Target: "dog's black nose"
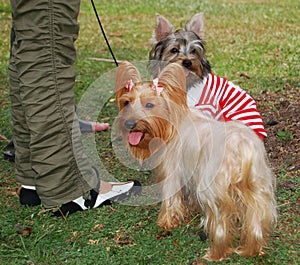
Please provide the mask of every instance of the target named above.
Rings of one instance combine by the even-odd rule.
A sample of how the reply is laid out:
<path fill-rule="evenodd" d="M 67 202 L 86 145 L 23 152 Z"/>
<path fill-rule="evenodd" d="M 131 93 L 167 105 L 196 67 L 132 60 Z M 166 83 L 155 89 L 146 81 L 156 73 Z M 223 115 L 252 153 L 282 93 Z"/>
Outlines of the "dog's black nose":
<path fill-rule="evenodd" d="M 186 60 L 188 59 L 184 60 L 183 61 L 182 63 L 184 67 L 189 68 L 193 65 L 192 64 L 191 60 Z"/>
<path fill-rule="evenodd" d="M 133 120 L 126 120 L 125 123 L 125 127 L 128 129 L 134 129 L 136 125 L 136 122 Z"/>

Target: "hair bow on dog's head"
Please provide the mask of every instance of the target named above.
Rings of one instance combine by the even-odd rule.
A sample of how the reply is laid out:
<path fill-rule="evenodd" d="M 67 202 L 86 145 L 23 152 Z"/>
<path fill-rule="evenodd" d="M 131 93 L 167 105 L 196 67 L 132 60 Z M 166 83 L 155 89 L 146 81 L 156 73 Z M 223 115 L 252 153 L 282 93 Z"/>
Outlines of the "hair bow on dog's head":
<path fill-rule="evenodd" d="M 129 93 L 131 91 L 135 84 L 134 83 L 131 78 L 130 80 L 128 80 L 125 86 L 125 87 Z"/>
<path fill-rule="evenodd" d="M 164 86 L 159 85 L 158 82 L 158 78 L 156 78 L 152 80 L 152 85 L 151 89 L 157 92 L 158 95 L 160 95 L 164 88 L 162 87 Z"/>

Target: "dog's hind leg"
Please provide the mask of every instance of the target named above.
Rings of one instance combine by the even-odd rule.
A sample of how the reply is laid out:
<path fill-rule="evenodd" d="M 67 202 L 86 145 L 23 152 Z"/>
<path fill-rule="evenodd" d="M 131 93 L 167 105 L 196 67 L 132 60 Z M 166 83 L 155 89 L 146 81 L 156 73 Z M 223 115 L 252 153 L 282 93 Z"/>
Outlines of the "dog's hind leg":
<path fill-rule="evenodd" d="M 243 176 L 241 183 L 239 183 L 240 197 L 241 204 L 239 208 L 240 212 L 241 231 L 240 232 L 240 246 L 237 248 L 236 253 L 242 256 L 247 257 L 253 256 L 259 254 L 263 254 L 262 250 L 265 245 L 273 226 L 276 222 L 276 203 L 274 193 L 274 182 L 273 175 L 266 163 L 263 156 L 263 152 L 260 152 L 253 156 L 249 163 L 245 161 L 242 172 Z"/>
<path fill-rule="evenodd" d="M 233 236 L 235 227 L 232 224 L 236 221 L 234 206 L 229 200 L 227 204 L 223 202 L 211 205 L 213 207 L 205 206 L 205 210 L 204 229 L 208 232 L 209 238 L 211 242 L 211 246 L 204 257 L 206 259 L 210 261 L 219 261 L 227 258 L 230 254 L 234 252 L 232 245 L 234 240 Z"/>
<path fill-rule="evenodd" d="M 262 250 L 266 244 L 267 238 L 275 222 L 276 218 L 276 214 L 275 205 L 273 202 L 273 196 L 271 192 L 267 192 L 261 189 L 260 185 L 264 185 L 264 183 L 258 183 L 254 189 L 246 191 L 244 189 L 244 196 L 247 196 L 246 201 L 246 205 L 243 207 L 245 212 L 241 214 L 242 221 L 241 219 L 242 224 L 240 240 L 240 247 L 237 248 L 236 253 L 242 256 L 247 257 L 253 256 L 259 254 L 263 254 Z"/>

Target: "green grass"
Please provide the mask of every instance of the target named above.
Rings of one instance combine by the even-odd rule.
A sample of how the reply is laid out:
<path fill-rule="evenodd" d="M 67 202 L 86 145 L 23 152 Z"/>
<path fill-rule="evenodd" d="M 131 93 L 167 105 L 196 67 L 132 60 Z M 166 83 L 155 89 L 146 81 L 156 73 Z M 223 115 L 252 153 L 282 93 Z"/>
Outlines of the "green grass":
<path fill-rule="evenodd" d="M 195 12 L 204 11 L 206 19 L 206 37 L 208 56 L 214 72 L 229 79 L 240 85 L 252 94 L 264 91 L 281 91 L 285 82 L 299 89 L 299 56 L 300 52 L 299 35 L 299 1 L 295 0 L 282 1 L 276 0 L 248 1 L 244 0 L 188 1 L 161 1 L 115 0 L 113 5 L 111 1 L 96 1 L 97 8 L 114 53 L 119 60 L 146 61 L 150 47 L 149 41 L 155 24 L 155 13 L 163 13 L 178 28 L 184 25 Z M 187 225 L 176 229 L 169 234 L 163 232 L 155 223 L 160 205 L 152 205 L 135 207 L 115 204 L 110 207 L 75 214 L 66 219 L 57 219 L 52 217 L 40 207 L 30 209 L 19 206 L 14 177 L 13 165 L 1 159 L 0 164 L 0 264 L 117 264 L 151 264 L 155 265 L 174 264 L 190 264 L 205 253 L 208 243 L 201 241 L 198 227 L 200 216 Z M 233 254 L 230 261 L 219 262 L 222 264 L 299 264 L 299 193 L 283 189 L 277 191 L 279 215 L 279 222 L 272 236 L 265 256 L 246 259 Z M 98 26 L 89 1 L 83 1 L 79 18 L 81 27 L 79 37 L 76 43 L 78 56 L 75 66 L 77 73 L 77 79 L 75 90 L 77 102 L 92 83 L 103 74 L 115 68 L 114 64 L 89 60 L 90 57 L 111 58 Z M 10 139 L 12 135 L 7 68 L 9 57 L 9 36 L 11 21 L 9 1 L 0 0 L 0 114 L 0 151 L 4 150 L 7 143 L 5 138 Z M 111 131 L 96 135 L 97 151 L 102 162 L 109 173 L 119 179 L 138 178 L 144 183 L 151 183 L 151 173 L 134 171 L 119 163 L 115 156 L 110 143 Z M 113 102 L 107 102 L 98 120 L 104 119 L 112 123 L 116 114 Z M 287 173 L 283 165 L 278 180 L 279 184 L 287 179 Z M 295 175 L 288 179 L 297 187 L 300 178 Z M 31 228 L 31 235 L 18 233 L 27 228 Z M 251 79 L 241 78 L 241 73 L 247 74 Z M 281 139 L 287 135 L 278 135 Z"/>

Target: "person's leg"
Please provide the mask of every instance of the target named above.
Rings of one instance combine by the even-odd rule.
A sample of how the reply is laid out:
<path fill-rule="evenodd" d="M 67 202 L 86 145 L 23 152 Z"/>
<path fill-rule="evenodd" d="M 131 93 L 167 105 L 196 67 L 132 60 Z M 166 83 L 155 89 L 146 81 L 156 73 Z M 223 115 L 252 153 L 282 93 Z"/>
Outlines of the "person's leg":
<path fill-rule="evenodd" d="M 29 131 L 24 113 L 20 96 L 19 83 L 17 71 L 15 64 L 14 55 L 15 48 L 14 44 L 15 38 L 14 30 L 12 28 L 11 35 L 11 46 L 9 70 L 9 83 L 10 89 L 11 109 L 13 125 L 13 133 L 15 136 L 13 142 L 13 148 L 17 147 L 16 148 L 17 152 L 14 151 L 14 160 L 16 165 L 15 169 L 15 174 L 17 182 L 23 183 L 23 189 L 18 189 L 18 193 L 20 197 L 20 203 L 33 206 L 38 205 L 41 203 L 40 199 L 35 190 L 35 182 L 36 172 L 32 170 L 31 166 L 29 144 L 30 146 L 30 136 Z"/>
<path fill-rule="evenodd" d="M 104 131 L 108 129 L 110 127 L 108 123 L 104 123 L 98 122 L 88 121 L 80 119 L 79 120 L 79 124 L 81 133 L 98 132 Z"/>
<path fill-rule="evenodd" d="M 19 93 L 24 119 L 16 119 L 13 124 L 28 127 L 25 134 L 21 133 L 16 129 L 18 141 L 16 148 L 20 147 L 20 142 L 30 146 L 30 154 L 26 156 L 31 160 L 31 166 L 36 174 L 30 178 L 35 178 L 34 183 L 28 178 L 28 173 L 17 174 L 17 181 L 22 184 L 29 185 L 35 184 L 38 193 L 45 208 L 54 207 L 60 204 L 71 201 L 85 194 L 88 199 L 90 195 L 89 191 L 99 185 L 99 181 L 87 158 L 83 152 L 83 148 L 80 139 L 78 120 L 73 129 L 73 121 L 75 117 L 73 88 L 75 77 L 73 66 L 76 57 L 74 45 L 74 41 L 77 37 L 79 27 L 77 21 L 80 1 L 55 1 L 51 0 L 29 1 L 24 0 L 12 2 L 13 14 L 13 24 L 16 36 L 14 59 L 16 70 L 15 74 L 19 83 Z M 18 168 L 24 163 L 18 163 Z"/>
<path fill-rule="evenodd" d="M 22 163 L 16 163 L 19 172 L 16 177 L 17 181 L 23 185 L 30 182 L 30 189 L 34 185 L 43 205 L 48 209 L 62 204 L 58 215 L 98 207 L 112 199 L 119 199 L 127 197 L 128 192 L 140 191 L 133 186 L 141 186 L 138 182 L 133 181 L 126 183 L 113 184 L 100 181 L 96 170 L 92 168 L 83 150 L 78 119 L 75 112 L 74 103 L 74 93 L 73 89 L 75 78 L 73 66 L 76 57 L 74 43 L 78 33 L 77 15 L 78 15 L 80 0 L 74 0 L 65 2 L 54 0 L 27 1 L 23 0 L 11 0 L 13 15 L 13 25 L 16 36 L 10 68 L 11 86 L 16 88 L 16 95 L 12 87 L 11 95 L 17 97 L 14 101 L 13 111 L 17 115 L 13 115 L 14 123 L 24 127 L 24 133 L 17 129 L 15 131 L 18 143 L 26 142 L 27 151 L 28 169 L 35 173 L 33 177 L 24 171 Z M 23 116 L 17 111 L 22 111 Z"/>
<path fill-rule="evenodd" d="M 18 87 L 19 85 L 17 77 L 15 73 L 16 73 L 16 69 L 14 64 L 13 53 L 15 38 L 15 32 L 13 27 L 11 27 L 10 42 L 10 56 L 11 60 L 12 60 L 10 64 L 9 69 L 11 72 L 10 84 L 11 90 L 11 100 L 13 104 L 20 104 L 20 100 L 17 97 L 19 96 Z M 83 120 L 79 118 L 79 124 L 81 133 L 100 132 L 109 129 L 109 124 L 107 123 L 103 123 Z M 5 161 L 6 160 L 10 160 L 8 161 L 13 162 L 15 161 L 15 154 L 14 141 L 13 136 L 12 138 L 6 147 L 7 150 L 3 152 Z M 14 106 L 13 110 L 17 109 L 17 106 Z M 26 156 L 27 158 L 30 156 Z M 23 122 L 21 125 L 24 124 Z M 24 115 L 24 113 L 21 114 Z M 75 109 L 76 111 L 76 106 Z M 16 120 L 18 119 L 13 119 Z"/>

